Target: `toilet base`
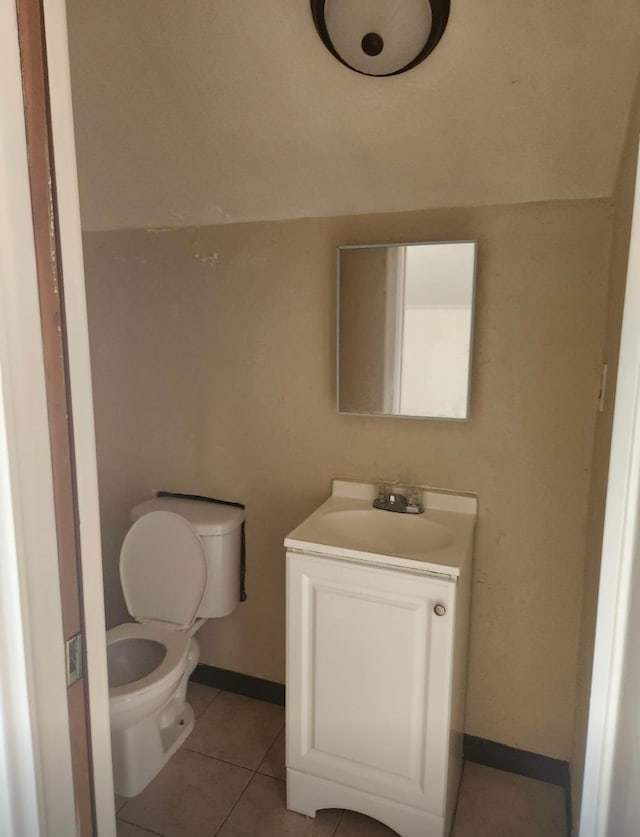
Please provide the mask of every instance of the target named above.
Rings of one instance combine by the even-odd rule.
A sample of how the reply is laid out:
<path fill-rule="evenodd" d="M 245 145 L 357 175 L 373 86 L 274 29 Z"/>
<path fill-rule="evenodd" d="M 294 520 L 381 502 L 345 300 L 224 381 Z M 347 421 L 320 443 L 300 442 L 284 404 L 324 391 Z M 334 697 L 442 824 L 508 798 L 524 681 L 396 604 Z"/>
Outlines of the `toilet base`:
<path fill-rule="evenodd" d="M 161 718 L 166 713 L 166 708 L 157 716 L 144 719 L 134 726 L 113 732 L 111 736 L 115 793 L 124 797 L 132 797 L 138 795 L 152 781 L 169 759 L 182 745 L 193 729 L 194 723 L 194 713 L 192 707 L 184 701 L 182 707 L 166 725 L 160 725 Z"/>
<path fill-rule="evenodd" d="M 111 731 L 112 756 L 115 793 L 120 796 L 131 797 L 138 795 L 155 777 L 171 757 L 181 746 L 194 728 L 194 711 L 186 699 L 188 679 L 196 664 L 199 656 L 199 646 L 196 639 L 192 638 L 187 667 L 177 687 L 164 705 L 155 713 L 140 720 L 134 724 Z"/>

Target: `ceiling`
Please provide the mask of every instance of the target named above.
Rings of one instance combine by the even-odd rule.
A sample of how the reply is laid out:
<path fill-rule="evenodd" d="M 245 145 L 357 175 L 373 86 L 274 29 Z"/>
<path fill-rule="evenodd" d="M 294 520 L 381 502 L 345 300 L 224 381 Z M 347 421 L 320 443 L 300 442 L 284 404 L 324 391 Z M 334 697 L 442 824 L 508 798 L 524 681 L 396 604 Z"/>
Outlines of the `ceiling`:
<path fill-rule="evenodd" d="M 434 53 L 415 69 L 393 78 L 370 78 L 349 71 L 329 54 L 314 31 L 308 0 L 68 0 L 68 18 L 83 227 L 92 230 L 137 227 L 178 227 L 235 222 L 607 196 L 612 194 L 632 97 L 640 65 L 640 3 L 636 0 L 535 0 L 453 0 L 447 31 Z"/>

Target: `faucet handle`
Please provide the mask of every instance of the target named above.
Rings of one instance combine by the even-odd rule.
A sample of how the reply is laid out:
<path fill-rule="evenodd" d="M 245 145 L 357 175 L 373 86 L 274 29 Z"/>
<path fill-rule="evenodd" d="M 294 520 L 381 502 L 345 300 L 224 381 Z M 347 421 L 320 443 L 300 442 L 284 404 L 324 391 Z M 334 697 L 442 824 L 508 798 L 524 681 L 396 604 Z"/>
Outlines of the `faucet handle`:
<path fill-rule="evenodd" d="M 422 502 L 422 490 L 416 486 L 407 487 L 406 493 L 407 499 L 407 512 L 417 514 L 424 513 L 424 506 Z"/>

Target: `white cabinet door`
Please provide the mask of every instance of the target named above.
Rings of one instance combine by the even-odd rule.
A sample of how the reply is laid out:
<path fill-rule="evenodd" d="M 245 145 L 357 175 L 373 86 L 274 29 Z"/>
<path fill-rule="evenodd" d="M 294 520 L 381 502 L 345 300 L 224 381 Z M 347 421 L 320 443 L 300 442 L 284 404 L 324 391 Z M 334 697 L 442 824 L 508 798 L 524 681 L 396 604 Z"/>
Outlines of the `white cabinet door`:
<path fill-rule="evenodd" d="M 291 552 L 287 556 L 288 596 L 287 767 L 444 816 L 448 750 L 455 594 L 455 581 Z"/>

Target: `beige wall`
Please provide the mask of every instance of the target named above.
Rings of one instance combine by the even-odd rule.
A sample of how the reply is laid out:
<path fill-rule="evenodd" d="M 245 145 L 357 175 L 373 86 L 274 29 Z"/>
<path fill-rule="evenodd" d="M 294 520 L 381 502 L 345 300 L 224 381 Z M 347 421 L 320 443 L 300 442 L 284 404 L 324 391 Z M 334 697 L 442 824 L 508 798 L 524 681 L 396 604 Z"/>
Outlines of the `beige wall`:
<path fill-rule="evenodd" d="M 314 30 L 309 0 L 67 0 L 74 104 L 83 226 L 92 230 L 187 226 L 496 204 L 540 200 L 611 197 L 640 52 L 640 5 L 637 0 L 615 0 L 615 15 L 608 3 L 580 0 L 481 0 L 455 0 L 443 40 L 423 64 L 397 77 L 371 78 L 349 71 L 328 53 Z"/>
<path fill-rule="evenodd" d="M 199 463 L 200 441 L 196 431 L 203 423 L 201 392 L 205 373 L 208 322 L 202 307 L 210 303 L 198 276 L 171 241 L 161 236 L 122 232 L 115 235 L 88 235 L 84 240 L 99 479 L 107 627 L 129 619 L 122 596 L 118 573 L 119 548 L 129 524 L 129 511 L 133 503 L 149 494 L 151 489 L 191 483 Z"/>
<path fill-rule="evenodd" d="M 284 679 L 284 535 L 328 495 L 332 476 L 395 479 L 478 492 L 480 504 L 474 572 L 467 729 L 473 734 L 560 758 L 570 756 L 590 465 L 603 338 L 610 231 L 610 202 L 595 200 L 222 226 L 161 232 L 96 233 L 85 236 L 108 602 L 114 621 L 122 616 L 117 593 L 117 547 L 127 527 L 126 509 L 134 500 L 161 486 L 241 500 L 247 504 L 248 600 L 232 617 L 208 622 L 199 634 L 203 662 L 279 681 Z M 335 247 L 341 243 L 476 239 L 479 245 L 471 420 L 467 423 L 339 416 L 335 407 Z"/>
<path fill-rule="evenodd" d="M 584 763 L 598 592 L 607 480 L 615 394 L 615 389 L 631 224 L 640 126 L 640 84 L 639 80 L 629 123 L 626 143 L 621 161 L 614 201 L 613 238 L 607 307 L 606 332 L 603 350 L 603 362 L 608 364 L 608 390 L 603 412 L 598 414 L 594 442 L 584 575 L 583 599 L 576 696 L 576 720 L 571 764 L 574 811 L 574 822 L 578 819 Z"/>

